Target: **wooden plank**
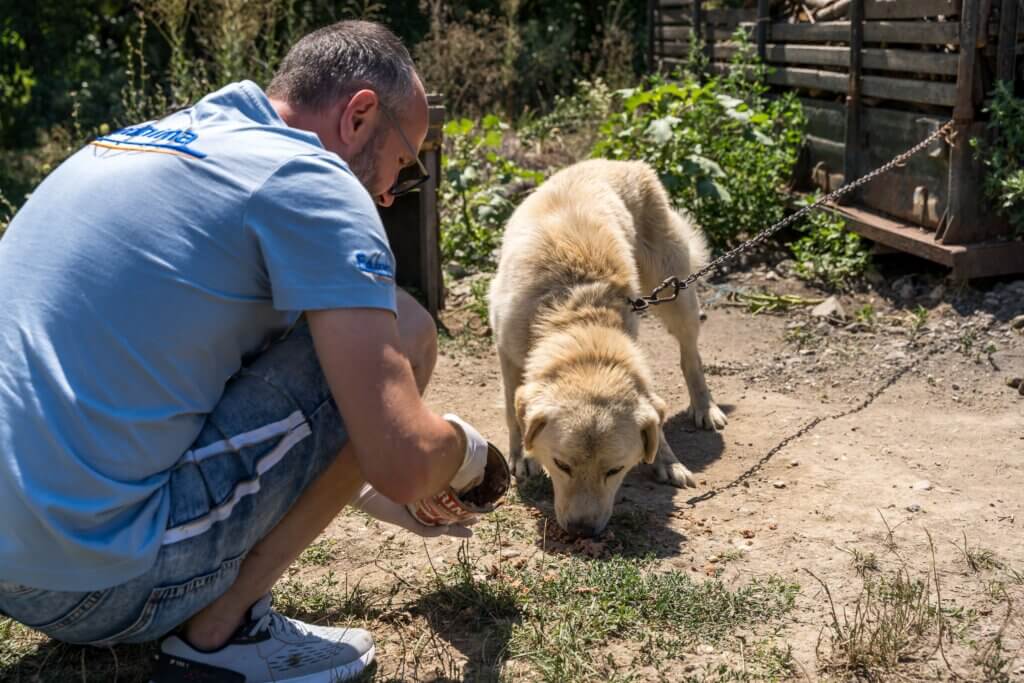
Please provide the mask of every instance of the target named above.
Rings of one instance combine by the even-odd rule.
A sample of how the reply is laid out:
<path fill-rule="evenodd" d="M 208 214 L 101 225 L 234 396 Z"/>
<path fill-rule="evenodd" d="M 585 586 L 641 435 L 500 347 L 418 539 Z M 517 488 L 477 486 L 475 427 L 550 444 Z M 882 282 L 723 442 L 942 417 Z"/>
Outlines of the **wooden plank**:
<path fill-rule="evenodd" d="M 772 84 L 777 85 L 835 92 L 846 92 L 847 86 L 847 74 L 826 71 L 785 67 L 776 69 L 767 76 L 767 81 Z"/>
<path fill-rule="evenodd" d="M 870 20 L 881 19 L 910 19 L 941 16 L 956 16 L 960 14 L 960 0 L 868 0 L 865 7 L 865 18 Z"/>
<path fill-rule="evenodd" d="M 863 142 L 861 127 L 862 59 L 864 31 L 864 0 L 850 0 L 850 40 L 848 86 L 846 104 L 846 125 L 845 136 L 844 177 L 852 179 L 860 177 L 861 169 L 860 159 Z M 843 203 L 852 203 L 856 201 L 857 191 L 849 193 Z"/>
<path fill-rule="evenodd" d="M 862 68 L 869 69 L 953 76 L 957 73 L 958 54 L 940 54 L 912 50 L 865 48 L 862 53 Z M 766 46 L 766 61 L 773 63 L 800 64 L 845 67 L 849 62 L 849 48 L 845 46 L 813 46 L 771 43 Z"/>
<path fill-rule="evenodd" d="M 693 30 L 690 25 L 670 26 L 664 26 L 660 25 L 656 27 L 656 32 L 660 38 L 667 41 L 683 39 L 688 39 Z M 703 38 L 709 42 L 728 42 L 733 36 L 736 31 L 719 27 L 711 27 L 703 25 L 698 27 L 698 32 Z M 752 37 L 752 26 L 743 26 L 741 27 L 749 37 Z"/>
<path fill-rule="evenodd" d="M 718 26 L 729 26 L 733 27 L 741 23 L 752 23 L 756 21 L 758 15 L 756 9 L 710 9 L 705 11 L 705 20 L 707 24 Z"/>
<path fill-rule="evenodd" d="M 657 24 L 669 25 L 690 24 L 692 20 L 692 14 L 690 8 L 678 7 L 680 8 L 662 9 L 655 10 L 655 17 L 654 22 Z"/>
<path fill-rule="evenodd" d="M 1016 30 L 1018 23 L 1018 11 L 1019 5 L 1018 0 L 1002 0 L 999 33 L 997 45 L 997 79 L 1010 84 L 1014 82 L 1016 62 L 1015 56 L 1017 44 L 1016 37 Z"/>
<path fill-rule="evenodd" d="M 955 134 L 949 178 L 949 204 L 946 218 L 939 230 L 939 239 L 946 244 L 960 244 L 978 241 L 986 236 L 979 230 L 978 213 L 981 199 L 979 177 L 982 171 L 969 143 L 974 115 L 974 84 L 977 49 L 961 49 L 958 67 L 957 94 L 953 115 L 956 121 Z M 964 0 L 961 19 L 961 33 L 967 46 L 976 45 L 980 7 L 979 0 Z"/>
<path fill-rule="evenodd" d="M 691 6 L 693 0 L 658 0 L 658 5 L 659 9 L 668 9 Z"/>
<path fill-rule="evenodd" d="M 962 280 L 1024 273 L 1024 241 L 987 241 L 963 245 L 945 245 L 935 241 L 933 234 L 915 226 L 859 207 L 839 206 L 829 206 L 832 212 L 846 220 L 848 228 L 871 240 L 952 268 L 953 280 Z"/>
<path fill-rule="evenodd" d="M 683 42 L 674 42 L 672 43 L 666 43 L 659 47 L 658 57 L 665 58 L 678 58 L 682 59 L 688 57 L 690 53 L 690 44 Z"/>
<path fill-rule="evenodd" d="M 958 44 L 960 27 L 957 22 L 899 22 L 874 21 L 864 23 L 864 41 L 870 43 L 877 42 L 915 44 Z M 796 24 L 774 23 L 770 25 L 769 39 L 774 42 L 847 42 L 849 38 L 849 21 L 844 21 Z"/>
<path fill-rule="evenodd" d="M 932 232 L 924 230 L 914 225 L 878 214 L 860 207 L 829 205 L 830 210 L 847 221 L 847 227 L 867 238 L 943 265 L 951 268 L 954 263 L 954 253 L 964 251 L 964 247 L 949 247 L 937 243 Z"/>
<path fill-rule="evenodd" d="M 862 91 L 864 96 L 907 102 L 923 104 L 931 104 L 951 107 L 955 105 L 957 97 L 957 85 L 953 83 L 948 83 L 936 81 L 921 81 L 909 79 L 874 76 L 864 76 Z"/>

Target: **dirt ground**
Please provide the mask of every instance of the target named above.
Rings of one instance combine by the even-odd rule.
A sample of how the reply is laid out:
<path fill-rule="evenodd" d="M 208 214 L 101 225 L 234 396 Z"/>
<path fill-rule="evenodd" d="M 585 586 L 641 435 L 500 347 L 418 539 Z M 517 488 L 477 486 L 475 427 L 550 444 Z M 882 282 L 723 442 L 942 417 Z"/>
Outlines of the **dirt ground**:
<path fill-rule="evenodd" d="M 553 520 L 550 486 L 541 481 L 511 491 L 504 506 L 480 522 L 468 544 L 445 538 L 426 541 L 351 512 L 339 516 L 275 589 L 276 605 L 286 613 L 322 623 L 353 623 L 373 630 L 380 662 L 370 678 L 383 681 L 613 680 L 620 681 L 907 680 L 1024 681 L 1024 397 L 1007 382 L 1024 374 L 1024 281 L 1003 280 L 965 289 L 941 280 L 941 273 L 901 274 L 898 264 L 883 271 L 864 292 L 838 297 L 844 312 L 825 319 L 812 315 L 810 303 L 827 296 L 789 276 L 785 262 L 718 277 L 699 291 L 706 314 L 700 345 L 711 391 L 730 419 L 723 432 L 696 431 L 683 415 L 689 403 L 674 342 L 652 316 L 641 323 L 641 337 L 660 393 L 670 405 L 666 433 L 675 451 L 695 473 L 700 488 L 679 490 L 655 483 L 636 471 L 627 478 L 606 534 L 591 541 L 565 539 Z M 444 319 L 448 330 L 427 400 L 435 410 L 460 413 L 504 450 L 507 439 L 497 358 L 479 318 L 479 288 L 464 280 L 453 287 Z M 8 625 L 0 658 L 0 680 L 147 680 L 149 648 L 120 648 L 112 654 L 57 645 Z M 757 585 L 791 586 L 793 602 L 742 616 L 741 591 Z M 665 580 L 631 593 L 632 571 Z M 778 445 L 817 418 L 824 420 L 780 449 Z M 753 313 L 751 304 L 777 309 Z"/>
<path fill-rule="evenodd" d="M 750 272 L 721 277 L 700 293 L 707 314 L 700 345 L 713 395 L 730 419 L 721 433 L 696 431 L 682 414 L 689 403 L 674 342 L 653 317 L 643 321 L 641 335 L 659 391 L 671 406 L 666 436 L 700 481 L 699 489 L 675 490 L 633 473 L 623 487 L 608 533 L 595 541 L 571 542 L 555 529 L 549 491 L 530 498 L 514 495 L 501 513 L 509 531 L 504 539 L 478 533 L 466 550 L 481 573 L 503 561 L 521 566 L 549 553 L 603 558 L 652 556 L 654 572 L 674 570 L 740 587 L 755 578 L 781 577 L 800 586 L 795 607 L 772 637 L 792 650 L 791 678 L 812 679 L 853 676 L 838 664 L 857 656 L 852 644 L 843 650 L 832 637 L 851 633 L 866 605 L 865 580 L 901 574 L 926 586 L 925 599 L 944 620 L 941 649 L 938 634 L 902 654 L 885 679 L 1024 680 L 1024 628 L 1017 612 L 1024 603 L 1024 398 L 1006 380 L 1024 375 L 1024 336 L 1009 323 L 1024 311 L 1024 281 L 989 284 L 988 290 L 958 289 L 933 277 L 906 276 L 840 299 L 846 320 L 815 318 L 805 304 L 777 312 L 752 313 L 743 293 L 770 292 L 814 299 L 826 296 L 766 266 Z M 504 450 L 507 444 L 498 362 L 488 339 L 465 340 L 480 325 L 459 314 L 472 307 L 455 292 L 446 318 L 457 339 L 444 343 L 428 399 L 434 409 L 462 414 Z M 329 569 L 369 589 L 415 581 L 457 561 L 458 543 L 444 539 L 426 543 L 345 516 L 327 532 L 344 546 Z M 377 624 L 382 666 L 401 679 L 478 679 L 484 658 L 491 667 L 483 677 L 531 678 L 531 671 L 474 641 L 473 628 L 433 623 L 435 634 L 411 643 L 404 629 Z M 738 670 L 742 656 L 734 642 L 724 650 L 702 645 L 656 666 L 638 666 L 636 657 L 612 655 L 621 665 L 614 673 L 635 680 L 672 680 L 722 664 Z M 859 412 L 824 422 L 775 453 L 772 448 L 815 418 L 832 416 L 857 406 L 905 365 L 919 363 Z M 914 627 L 896 618 L 896 630 Z"/>

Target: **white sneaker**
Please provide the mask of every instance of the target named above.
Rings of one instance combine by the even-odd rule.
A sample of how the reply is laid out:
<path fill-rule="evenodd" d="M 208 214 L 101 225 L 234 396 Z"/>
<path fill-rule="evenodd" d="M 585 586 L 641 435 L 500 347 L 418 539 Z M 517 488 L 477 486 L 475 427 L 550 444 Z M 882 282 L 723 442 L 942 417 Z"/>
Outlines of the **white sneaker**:
<path fill-rule="evenodd" d="M 212 652 L 197 650 L 176 635 L 163 639 L 151 683 L 337 683 L 357 677 L 374 659 L 375 649 L 371 635 L 363 629 L 318 627 L 285 617 L 271 610 L 268 594 L 251 608 L 247 620 L 224 646 Z"/>

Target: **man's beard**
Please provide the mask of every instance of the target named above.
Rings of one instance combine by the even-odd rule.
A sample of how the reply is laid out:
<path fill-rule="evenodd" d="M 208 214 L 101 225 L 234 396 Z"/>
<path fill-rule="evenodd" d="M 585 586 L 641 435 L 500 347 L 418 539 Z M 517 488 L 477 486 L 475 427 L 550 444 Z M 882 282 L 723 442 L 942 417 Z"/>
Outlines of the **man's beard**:
<path fill-rule="evenodd" d="M 383 146 L 384 136 L 380 131 L 376 131 L 364 146 L 347 164 L 360 182 L 375 199 L 377 194 L 374 187 L 377 183 L 376 161 L 380 150 Z"/>

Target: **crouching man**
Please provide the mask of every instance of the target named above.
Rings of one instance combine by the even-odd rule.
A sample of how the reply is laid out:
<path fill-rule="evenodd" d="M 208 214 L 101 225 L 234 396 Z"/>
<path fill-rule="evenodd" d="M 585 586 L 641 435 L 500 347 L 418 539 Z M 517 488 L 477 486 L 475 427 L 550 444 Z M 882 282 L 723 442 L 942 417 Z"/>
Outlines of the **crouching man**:
<path fill-rule="evenodd" d="M 373 641 L 364 630 L 310 626 L 272 611 L 269 595 L 274 582 L 344 506 L 354 503 L 373 516 L 424 535 L 470 534 L 466 527 L 421 527 L 405 506 L 482 477 L 487 442 L 466 422 L 432 413 L 421 399 L 436 359 L 435 328 L 426 312 L 394 286 L 394 260 L 376 209 L 421 182 L 424 174 L 398 183 L 399 170 L 414 165 L 428 126 L 427 100 L 409 54 L 392 33 L 376 23 L 344 22 L 315 31 L 294 45 L 266 92 L 250 81 L 232 84 L 169 116 L 100 137 L 53 171 L 16 216 L 0 245 L 0 539 L 0 612 L 63 642 L 106 645 L 164 639 L 154 681 L 338 681 L 357 675 L 374 657 Z"/>

